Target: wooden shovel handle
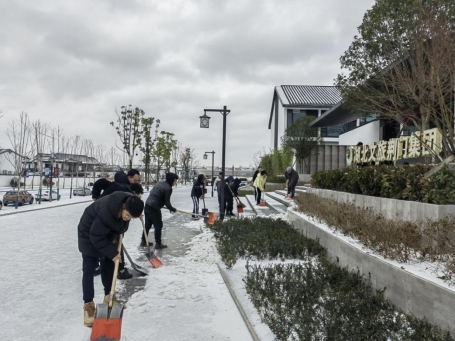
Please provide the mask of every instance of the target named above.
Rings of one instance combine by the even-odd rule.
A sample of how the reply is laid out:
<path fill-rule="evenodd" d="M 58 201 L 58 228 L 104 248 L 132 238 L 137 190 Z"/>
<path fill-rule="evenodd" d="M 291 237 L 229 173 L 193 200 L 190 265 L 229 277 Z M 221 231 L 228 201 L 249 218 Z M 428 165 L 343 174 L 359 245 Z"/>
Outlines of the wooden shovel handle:
<path fill-rule="evenodd" d="M 198 216 L 204 218 L 205 216 L 197 214 L 190 212 L 180 210 L 176 209 L 176 213 L 177 212 L 189 215 Z"/>
<path fill-rule="evenodd" d="M 120 260 L 116 259 L 115 264 L 113 278 L 110 294 L 109 308 L 112 308 L 113 302 L 113 297 L 115 293 L 117 276 Z M 123 234 L 121 234 L 119 238 L 118 246 L 118 250 L 119 254 L 120 254 L 122 246 L 123 236 Z"/>

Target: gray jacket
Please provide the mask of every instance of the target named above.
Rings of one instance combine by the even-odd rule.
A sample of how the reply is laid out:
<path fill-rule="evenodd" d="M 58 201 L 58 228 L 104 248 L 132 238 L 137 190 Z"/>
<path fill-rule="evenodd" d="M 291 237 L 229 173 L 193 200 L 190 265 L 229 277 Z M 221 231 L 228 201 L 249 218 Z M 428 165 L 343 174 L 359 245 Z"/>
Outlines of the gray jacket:
<path fill-rule="evenodd" d="M 146 204 L 157 209 L 161 209 L 165 205 L 171 212 L 175 212 L 176 209 L 171 205 L 170 199 L 172 192 L 172 186 L 167 181 L 162 181 L 156 184 L 152 189 L 146 201 Z M 167 174 L 172 174 L 171 172 Z"/>

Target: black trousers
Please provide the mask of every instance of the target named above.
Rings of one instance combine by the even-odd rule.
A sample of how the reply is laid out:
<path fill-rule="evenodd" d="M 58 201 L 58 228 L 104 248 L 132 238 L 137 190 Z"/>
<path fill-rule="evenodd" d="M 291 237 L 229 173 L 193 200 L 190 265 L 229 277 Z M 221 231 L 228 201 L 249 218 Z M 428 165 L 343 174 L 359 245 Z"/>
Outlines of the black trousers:
<path fill-rule="evenodd" d="M 257 204 L 260 204 L 261 199 L 261 195 L 262 193 L 260 189 L 259 188 L 255 188 L 257 189 L 257 193 L 256 200 Z"/>
<path fill-rule="evenodd" d="M 198 217 L 195 215 L 199 215 L 199 197 L 193 196 L 192 195 L 193 207 L 193 213 L 197 214 L 192 216 L 193 217 Z"/>
<path fill-rule="evenodd" d="M 233 207 L 233 199 L 232 197 L 230 198 L 226 198 L 225 203 L 225 207 L 226 213 L 232 213 Z"/>
<path fill-rule="evenodd" d="M 294 198 L 296 185 L 290 185 L 292 186 L 288 186 L 288 193 L 286 194 L 290 195 L 291 198 Z"/>
<path fill-rule="evenodd" d="M 154 226 L 155 236 L 155 241 L 157 244 L 161 244 L 162 227 L 163 227 L 162 217 L 161 210 L 146 204 L 144 208 L 145 220 L 145 227 L 147 235 L 145 237 L 143 232 L 142 235 L 142 239 L 145 243 L 145 238 L 147 238 L 152 225 Z"/>
<path fill-rule="evenodd" d="M 256 201 L 257 199 L 257 191 L 258 191 L 256 186 L 255 188 L 254 186 L 254 196 Z"/>
<path fill-rule="evenodd" d="M 101 277 L 102 283 L 104 287 L 104 294 L 108 295 L 111 289 L 115 265 L 113 261 L 107 257 L 100 258 L 82 254 L 82 268 L 83 272 L 82 281 L 83 297 L 84 303 L 92 302 L 94 299 L 94 273 L 96 268 L 100 265 Z"/>

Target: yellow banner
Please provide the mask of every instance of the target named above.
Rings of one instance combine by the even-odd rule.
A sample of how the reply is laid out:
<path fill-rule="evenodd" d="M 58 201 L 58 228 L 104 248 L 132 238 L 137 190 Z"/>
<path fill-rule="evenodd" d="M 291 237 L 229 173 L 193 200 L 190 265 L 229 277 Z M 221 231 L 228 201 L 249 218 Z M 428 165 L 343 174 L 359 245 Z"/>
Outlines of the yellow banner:
<path fill-rule="evenodd" d="M 441 150 L 441 135 L 438 129 L 434 128 L 434 129 L 424 130 L 422 138 L 422 144 L 420 140 L 420 132 L 416 132 L 409 136 L 403 136 L 385 141 L 381 141 L 372 145 L 354 146 L 347 148 L 347 165 L 376 162 L 375 163 L 383 161 L 395 161 L 401 159 L 414 158 L 433 154 L 429 151 L 439 154 Z"/>

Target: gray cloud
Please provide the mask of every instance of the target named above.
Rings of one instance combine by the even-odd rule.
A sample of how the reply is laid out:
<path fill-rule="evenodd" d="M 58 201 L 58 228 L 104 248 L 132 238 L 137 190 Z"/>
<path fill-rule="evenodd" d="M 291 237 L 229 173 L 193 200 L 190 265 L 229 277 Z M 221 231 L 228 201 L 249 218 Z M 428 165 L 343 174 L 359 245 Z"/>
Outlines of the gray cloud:
<path fill-rule="evenodd" d="M 161 128 L 174 133 L 180 143 L 193 147 L 201 158 L 204 151 L 216 150 L 215 163 L 221 164 L 222 115 L 212 114 L 211 129 L 199 129 L 199 118 L 205 108 L 220 108 L 226 104 L 232 111 L 228 118 L 228 139 L 227 164 L 251 164 L 254 152 L 269 148 L 268 118 L 274 86 L 284 84 L 331 85 L 339 69 L 339 56 L 347 49 L 366 10 L 373 4 L 373 0 L 328 0 L 316 2 L 305 0 L 278 1 L 274 0 L 235 1 L 187 0 L 152 2 L 143 0 L 129 1 L 116 0 L 60 2 L 48 1 L 0 2 L 3 29 L 0 33 L 0 87 L 1 91 L 0 108 L 5 115 L 0 121 L 0 144 L 7 147 L 6 126 L 23 111 L 28 112 L 32 120 L 39 119 L 63 128 L 66 136 L 81 135 L 97 144 L 114 145 L 116 131 L 108 125 L 115 117 L 115 109 L 128 104 L 142 108 L 148 115 L 161 119 Z"/>

